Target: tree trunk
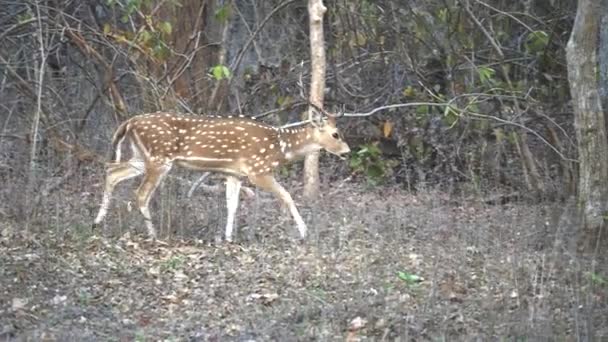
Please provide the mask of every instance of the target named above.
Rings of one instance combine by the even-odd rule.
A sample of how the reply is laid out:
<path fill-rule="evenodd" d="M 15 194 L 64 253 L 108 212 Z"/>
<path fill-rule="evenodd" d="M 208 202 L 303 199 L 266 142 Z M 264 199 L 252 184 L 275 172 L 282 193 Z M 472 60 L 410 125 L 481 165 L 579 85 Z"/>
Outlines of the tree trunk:
<path fill-rule="evenodd" d="M 315 104 L 322 107 L 324 94 L 325 82 L 325 72 L 326 66 L 323 27 L 323 18 L 326 8 L 323 4 L 322 0 L 309 0 L 308 5 L 310 34 L 311 60 L 311 78 L 310 101 Z M 319 152 L 312 153 L 305 158 L 304 165 L 304 196 L 309 199 L 313 199 L 317 197 L 319 192 Z"/>
<path fill-rule="evenodd" d="M 578 200 L 580 217 L 583 229 L 593 229 L 602 226 L 608 196 L 608 143 L 606 133 L 605 121 L 600 98 L 598 80 L 598 57 L 597 52 L 600 21 L 604 5 L 594 0 L 579 0 L 576 18 L 572 32 L 566 48 L 568 71 L 573 107 L 575 115 L 575 125 L 577 137 L 579 160 Z"/>
<path fill-rule="evenodd" d="M 600 83 L 599 86 L 602 107 L 605 115 L 608 108 L 608 13 L 602 13 L 600 28 L 600 38 L 598 51 L 599 53 L 599 61 L 598 59 L 600 73 L 599 80 Z M 603 5 L 608 7 L 608 0 L 602 0 Z M 608 121 L 604 122 L 608 125 Z"/>

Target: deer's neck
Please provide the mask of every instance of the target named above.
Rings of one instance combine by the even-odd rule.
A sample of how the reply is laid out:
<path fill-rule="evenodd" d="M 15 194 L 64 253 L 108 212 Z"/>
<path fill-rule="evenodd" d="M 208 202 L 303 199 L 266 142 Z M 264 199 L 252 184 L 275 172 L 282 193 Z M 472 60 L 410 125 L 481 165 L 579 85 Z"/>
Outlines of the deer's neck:
<path fill-rule="evenodd" d="M 308 154 L 317 151 L 321 149 L 321 146 L 314 141 L 314 137 L 313 126 L 308 125 L 300 128 L 288 128 L 280 129 L 278 138 L 280 150 L 283 154 L 285 159 L 289 161 L 302 158 Z"/>

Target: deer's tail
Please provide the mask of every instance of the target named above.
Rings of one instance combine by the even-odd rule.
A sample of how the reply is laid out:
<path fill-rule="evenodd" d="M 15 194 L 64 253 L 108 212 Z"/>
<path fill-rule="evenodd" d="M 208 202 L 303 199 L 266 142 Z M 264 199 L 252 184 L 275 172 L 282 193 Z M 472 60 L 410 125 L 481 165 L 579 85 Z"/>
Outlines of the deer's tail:
<path fill-rule="evenodd" d="M 113 136 L 111 144 L 111 149 L 112 157 L 111 159 L 115 162 L 120 162 L 121 156 L 121 145 L 129 131 L 129 126 L 130 120 L 126 120 L 118 127 Z"/>

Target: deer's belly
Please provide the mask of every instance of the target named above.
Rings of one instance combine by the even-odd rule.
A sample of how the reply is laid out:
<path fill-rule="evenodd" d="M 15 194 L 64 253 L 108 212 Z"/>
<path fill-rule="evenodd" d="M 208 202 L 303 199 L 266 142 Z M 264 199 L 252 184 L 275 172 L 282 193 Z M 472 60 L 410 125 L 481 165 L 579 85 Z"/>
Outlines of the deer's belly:
<path fill-rule="evenodd" d="M 174 161 L 175 164 L 181 167 L 203 171 L 207 171 L 218 172 L 224 173 L 236 176 L 245 176 L 245 174 L 233 159 L 224 158 L 191 157 L 193 158 L 176 158 Z"/>

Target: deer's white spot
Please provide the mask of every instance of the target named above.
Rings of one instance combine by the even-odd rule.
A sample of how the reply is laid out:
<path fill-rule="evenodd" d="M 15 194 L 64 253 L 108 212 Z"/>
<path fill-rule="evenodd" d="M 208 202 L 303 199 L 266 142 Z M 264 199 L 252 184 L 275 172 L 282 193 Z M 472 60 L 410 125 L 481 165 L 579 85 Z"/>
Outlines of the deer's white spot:
<path fill-rule="evenodd" d="M 271 164 L 271 165 L 276 167 L 276 165 L 277 167 L 279 163 L 278 162 L 278 161 L 273 161 Z"/>
<path fill-rule="evenodd" d="M 184 129 L 179 129 L 178 133 L 179 132 L 181 134 L 187 133 L 186 132 L 186 130 Z"/>
<path fill-rule="evenodd" d="M 268 137 L 264 137 L 263 139 L 264 141 L 268 141 L 269 140 Z"/>
<path fill-rule="evenodd" d="M 240 126 L 235 126 L 234 128 L 237 130 L 238 130 L 242 131 L 246 129 Z"/>
<path fill-rule="evenodd" d="M 215 151 L 214 149 L 214 153 L 220 153 L 221 151 L 216 149 Z"/>
<path fill-rule="evenodd" d="M 196 141 L 195 143 L 196 145 L 200 145 L 201 143 L 201 141 Z"/>
<path fill-rule="evenodd" d="M 259 152 L 261 153 L 265 153 L 266 151 L 265 147 L 264 149 L 263 147 L 262 150 L 261 148 Z"/>
<path fill-rule="evenodd" d="M 226 148 L 229 146 L 225 145 L 221 145 L 222 148 Z"/>
<path fill-rule="evenodd" d="M 269 149 L 274 149 L 274 144 L 270 144 L 269 147 Z"/>

